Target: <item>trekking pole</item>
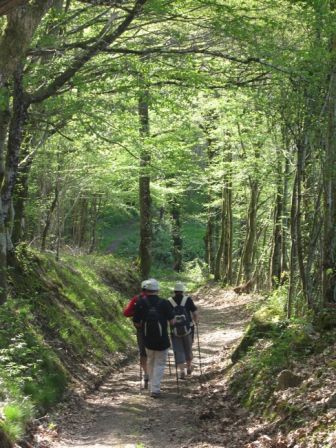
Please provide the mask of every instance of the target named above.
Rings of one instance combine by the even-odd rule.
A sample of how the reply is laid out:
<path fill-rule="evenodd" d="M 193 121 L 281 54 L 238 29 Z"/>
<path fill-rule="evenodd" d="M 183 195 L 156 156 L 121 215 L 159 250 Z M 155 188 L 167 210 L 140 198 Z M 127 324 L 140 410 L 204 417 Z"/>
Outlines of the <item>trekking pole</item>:
<path fill-rule="evenodd" d="M 198 344 L 199 360 L 200 374 L 202 377 L 202 365 L 201 354 L 200 347 L 199 336 L 198 323 L 196 323 L 196 327 L 197 339 Z"/>
<path fill-rule="evenodd" d="M 140 358 L 140 363 L 139 361 L 140 369 L 139 375 L 140 381 L 140 394 L 142 390 L 142 371 L 141 360 L 141 356 Z"/>
<path fill-rule="evenodd" d="M 176 357 L 175 350 L 174 352 L 175 365 L 176 377 L 176 384 L 177 394 L 180 394 L 179 382 L 178 375 L 178 370 L 177 366 Z"/>
<path fill-rule="evenodd" d="M 169 373 L 170 377 L 172 375 L 171 368 L 171 362 L 170 358 L 171 354 L 170 355 L 170 351 L 168 348 L 168 361 Z"/>

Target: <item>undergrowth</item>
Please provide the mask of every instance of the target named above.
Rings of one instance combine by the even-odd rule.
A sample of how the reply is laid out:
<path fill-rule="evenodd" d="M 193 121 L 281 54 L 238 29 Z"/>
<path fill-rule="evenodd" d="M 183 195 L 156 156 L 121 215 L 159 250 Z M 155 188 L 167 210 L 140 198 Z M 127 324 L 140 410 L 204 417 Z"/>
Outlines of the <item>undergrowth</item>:
<path fill-rule="evenodd" d="M 21 246 L 17 252 L 17 262 L 15 267 L 11 269 L 11 295 L 7 301 L 0 309 L 0 397 L 1 427 L 12 440 L 16 440 L 22 435 L 26 422 L 33 416 L 44 412 L 59 400 L 70 383 L 82 388 L 98 378 L 111 364 L 114 353 L 125 351 L 134 335 L 131 323 L 122 317 L 121 310 L 126 300 L 122 293 L 130 295 L 136 290 L 139 280 L 132 268 L 111 256 L 101 257 L 68 257 L 57 263 L 51 255 L 42 255 Z"/>
<path fill-rule="evenodd" d="M 284 369 L 292 369 L 294 365 L 309 363 L 309 357 L 316 353 L 320 353 L 331 344 L 335 343 L 336 337 L 335 330 L 323 331 L 323 339 L 319 334 L 320 329 L 317 324 L 319 318 L 310 314 L 303 318 L 293 318 L 289 320 L 285 318 L 285 312 L 286 288 L 280 288 L 270 297 L 269 297 L 255 313 L 249 326 L 240 344 L 233 354 L 233 360 L 235 364 L 230 377 L 230 389 L 243 405 L 257 413 L 272 418 L 273 395 L 277 388 L 277 375 Z M 293 409 L 287 412 L 295 413 Z"/>

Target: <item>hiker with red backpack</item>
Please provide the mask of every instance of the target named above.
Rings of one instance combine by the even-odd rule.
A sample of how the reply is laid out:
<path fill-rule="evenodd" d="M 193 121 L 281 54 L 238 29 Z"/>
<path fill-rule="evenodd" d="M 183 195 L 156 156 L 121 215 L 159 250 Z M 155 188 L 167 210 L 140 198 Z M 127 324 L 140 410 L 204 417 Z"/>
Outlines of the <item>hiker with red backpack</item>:
<path fill-rule="evenodd" d="M 176 282 L 174 289 L 174 295 L 168 299 L 174 315 L 175 323 L 171 328 L 171 338 L 175 359 L 176 366 L 179 371 L 179 379 L 185 379 L 185 365 L 189 376 L 192 372 L 192 362 L 193 356 L 192 347 L 194 336 L 194 325 L 198 323 L 198 315 L 197 308 L 190 296 L 185 295 L 186 288 L 182 282 Z"/>
<path fill-rule="evenodd" d="M 141 328 L 136 327 L 136 334 L 139 353 L 140 359 L 140 387 L 141 389 L 142 370 L 144 375 L 144 386 L 143 384 L 144 389 L 148 389 L 148 383 L 149 379 L 147 371 L 147 357 L 143 333 Z M 146 287 L 147 280 L 143 280 L 141 284 L 141 289 L 142 289 L 141 293 L 136 295 L 132 298 L 124 309 L 123 313 L 125 317 L 133 318 L 134 314 L 135 306 L 138 300 L 146 297 L 147 292 Z"/>
<path fill-rule="evenodd" d="M 172 326 L 174 323 L 174 314 L 172 309 L 167 300 L 162 299 L 158 296 L 159 284 L 156 279 L 149 279 L 146 284 L 146 298 L 142 298 L 137 301 L 135 307 L 133 321 L 136 326 L 142 329 L 147 356 L 147 369 L 149 377 L 150 389 L 150 393 L 151 397 L 156 398 L 160 397 L 161 389 L 161 384 L 167 360 L 170 343 L 168 333 L 168 321 Z"/>

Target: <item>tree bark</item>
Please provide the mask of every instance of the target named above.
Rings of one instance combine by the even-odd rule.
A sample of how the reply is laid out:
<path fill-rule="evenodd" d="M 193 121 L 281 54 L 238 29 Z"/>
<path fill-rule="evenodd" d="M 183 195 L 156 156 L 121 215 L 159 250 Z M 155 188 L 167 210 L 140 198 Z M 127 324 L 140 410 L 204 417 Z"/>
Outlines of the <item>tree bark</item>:
<path fill-rule="evenodd" d="M 181 235 L 181 220 L 180 216 L 181 212 L 180 207 L 176 198 L 177 197 L 173 197 L 170 202 L 171 207 L 172 225 L 173 254 L 173 267 L 174 271 L 178 272 L 182 272 L 182 262 L 183 258 L 182 255 L 183 243 Z"/>
<path fill-rule="evenodd" d="M 327 106 L 327 138 L 323 163 L 324 189 L 324 216 L 323 235 L 322 290 L 324 304 L 336 302 L 336 234 L 335 230 L 336 226 L 336 136 L 336 98 L 335 94 L 336 90 L 336 36 L 332 43 L 332 50 L 334 54 L 333 66 L 331 70 Z"/>
<path fill-rule="evenodd" d="M 7 265 L 8 249 L 12 248 L 9 240 L 8 227 L 12 205 L 12 195 L 15 184 L 19 151 L 23 134 L 23 127 L 26 117 L 28 104 L 24 97 L 21 80 L 22 74 L 20 70 L 16 73 L 15 78 L 13 109 L 13 116 L 10 121 L 9 98 L 9 82 L 16 71 L 30 43 L 36 29 L 46 11 L 50 8 L 52 1 L 38 0 L 33 4 L 12 9 L 7 16 L 7 26 L 0 40 L 0 181 L 1 187 L 0 210 L 0 304 L 6 300 L 7 294 Z M 8 152 L 5 156 L 7 134 L 8 136 Z M 9 136 L 7 130 L 10 125 Z"/>
<path fill-rule="evenodd" d="M 214 280 L 219 281 L 222 276 L 222 268 L 221 270 L 222 265 L 223 257 L 225 249 L 225 245 L 227 237 L 227 216 L 226 195 L 226 191 L 225 186 L 223 186 L 222 193 L 221 221 L 220 230 L 220 237 L 214 265 Z"/>
<path fill-rule="evenodd" d="M 257 206 L 258 206 L 259 190 L 258 182 L 254 180 L 250 180 L 250 199 L 247 222 L 247 230 L 244 248 L 242 256 L 242 267 L 243 277 L 245 282 L 250 280 L 253 270 L 253 261 L 252 263 L 255 248 L 254 245 L 256 238 L 257 233 L 256 230 Z"/>
<path fill-rule="evenodd" d="M 42 233 L 41 246 L 41 251 L 45 251 L 46 249 L 46 244 L 47 238 L 51 224 L 52 218 L 53 215 L 59 200 L 59 193 L 58 182 L 56 182 L 54 193 L 54 197 L 49 210 L 47 216 L 44 228 Z"/>
<path fill-rule="evenodd" d="M 287 306 L 286 304 L 287 312 L 287 317 L 289 320 L 292 316 L 293 308 L 293 303 L 295 288 L 295 277 L 297 257 L 297 240 L 296 242 L 297 235 L 296 230 L 297 208 L 297 173 L 296 173 L 293 185 L 292 199 L 291 203 L 290 224 L 291 243 L 290 260 L 289 285 L 287 299 Z"/>
<path fill-rule="evenodd" d="M 273 235 L 272 242 L 271 267 L 270 272 L 271 286 L 278 286 L 280 281 L 282 268 L 281 264 L 282 252 L 281 254 L 282 246 L 282 217 L 283 207 L 282 184 L 283 186 L 282 177 L 282 167 L 281 160 L 278 154 L 277 161 L 277 188 L 274 215 Z"/>
<path fill-rule="evenodd" d="M 150 184 L 150 165 L 151 157 L 149 149 L 146 146 L 146 139 L 149 135 L 149 92 L 145 88 L 141 93 L 138 102 L 138 109 L 140 124 L 140 130 L 139 128 L 141 142 L 140 159 L 139 192 L 140 226 L 140 244 L 139 248 L 140 264 L 141 278 L 145 279 L 149 277 L 151 268 L 151 255 L 152 233 L 151 199 Z"/>
<path fill-rule="evenodd" d="M 9 13 L 13 9 L 28 3 L 28 0 L 2 0 L 0 6 L 0 15 L 4 15 Z"/>

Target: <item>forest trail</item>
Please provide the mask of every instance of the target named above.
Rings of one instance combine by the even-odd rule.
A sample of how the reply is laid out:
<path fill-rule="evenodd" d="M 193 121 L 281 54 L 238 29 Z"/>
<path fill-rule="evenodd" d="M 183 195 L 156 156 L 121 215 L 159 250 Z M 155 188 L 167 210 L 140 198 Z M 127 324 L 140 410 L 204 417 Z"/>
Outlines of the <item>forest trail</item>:
<path fill-rule="evenodd" d="M 146 391 L 140 391 L 138 362 L 133 363 L 112 374 L 99 390 L 87 397 L 80 406 L 73 407 L 64 413 L 60 421 L 61 439 L 53 444 L 53 448 L 94 448 L 117 447 L 124 448 L 199 447 L 212 445 L 204 444 L 199 421 L 196 410 L 200 411 L 197 396 L 200 389 L 204 387 L 200 382 L 197 342 L 194 347 L 195 367 L 192 377 L 185 381 L 180 381 L 180 394 L 177 393 L 172 351 L 170 355 L 171 375 L 167 366 L 162 386 L 162 398 L 156 400 L 149 397 Z M 200 312 L 200 339 L 202 366 L 205 380 L 209 377 L 216 363 L 226 357 L 228 366 L 230 363 L 230 348 L 241 336 L 250 316 L 248 305 L 256 299 L 248 295 L 238 296 L 233 292 L 214 287 L 202 288 L 194 298 Z"/>

